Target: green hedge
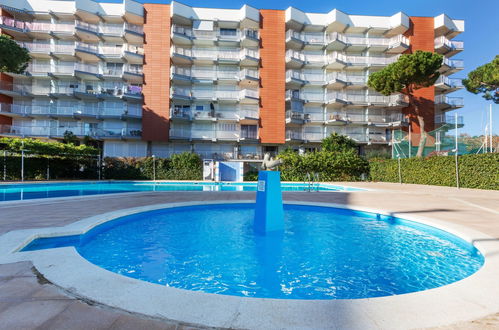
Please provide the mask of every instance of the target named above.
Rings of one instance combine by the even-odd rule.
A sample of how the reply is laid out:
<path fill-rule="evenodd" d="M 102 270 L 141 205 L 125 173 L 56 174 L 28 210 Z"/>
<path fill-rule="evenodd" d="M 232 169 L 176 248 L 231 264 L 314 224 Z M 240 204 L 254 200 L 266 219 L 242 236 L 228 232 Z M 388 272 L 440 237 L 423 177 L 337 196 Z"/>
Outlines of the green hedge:
<path fill-rule="evenodd" d="M 319 173 L 319 181 L 359 181 L 363 173 L 368 173 L 368 162 L 359 156 L 355 150 L 348 150 L 335 152 L 322 150 L 317 152 L 312 152 L 301 155 L 291 151 L 279 154 L 279 158 L 283 160 L 283 165 L 279 166 L 281 173 L 281 179 L 284 181 L 299 181 L 303 182 L 306 178 L 306 173 Z"/>
<path fill-rule="evenodd" d="M 77 158 L 57 157 L 52 157 L 34 156 L 26 155 L 24 161 L 24 180 L 46 180 L 48 173 L 51 180 L 80 179 L 98 179 L 97 157 L 81 157 Z M 4 157 L 0 152 L 0 180 L 3 180 L 5 168 L 6 180 L 21 180 L 21 156 L 17 155 L 11 155 Z"/>
<path fill-rule="evenodd" d="M 154 176 L 154 165 L 156 170 L 156 180 L 202 180 L 202 160 L 197 154 L 185 152 L 180 154 L 173 154 L 170 159 L 162 158 L 153 159 L 152 157 L 140 158 L 104 158 L 103 175 L 104 179 L 139 180 L 151 180 Z"/>
<path fill-rule="evenodd" d="M 428 158 L 419 158 L 401 159 L 401 173 L 403 183 L 448 186 L 456 186 L 455 167 L 455 160 L 454 156 L 436 156 Z M 490 189 L 499 190 L 499 153 L 491 153 L 487 154 L 474 154 L 458 156 L 460 183 L 460 187 L 467 188 Z M 390 182 L 399 182 L 398 169 L 397 160 L 374 159 L 370 161 L 370 178 L 373 181 Z"/>

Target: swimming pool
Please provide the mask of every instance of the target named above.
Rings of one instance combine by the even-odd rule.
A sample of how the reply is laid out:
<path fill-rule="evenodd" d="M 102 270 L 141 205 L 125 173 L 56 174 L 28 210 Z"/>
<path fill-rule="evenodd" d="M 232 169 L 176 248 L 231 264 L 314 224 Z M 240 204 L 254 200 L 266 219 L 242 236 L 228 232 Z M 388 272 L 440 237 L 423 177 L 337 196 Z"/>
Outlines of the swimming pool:
<path fill-rule="evenodd" d="M 136 181 L 107 181 L 105 182 L 94 181 L 90 182 L 50 183 L 22 184 L 10 184 L 0 185 L 0 201 L 9 201 L 63 197 L 93 195 L 135 192 L 162 191 L 256 191 L 256 183 L 252 182 L 237 183 L 225 182 L 158 182 Z M 346 187 L 320 183 L 321 184 L 314 184 L 313 191 L 360 191 L 364 189 Z M 307 191 L 310 189 L 309 185 L 301 183 L 281 183 L 282 191 Z"/>
<path fill-rule="evenodd" d="M 483 265 L 483 256 L 471 244 L 447 232 L 409 220 L 367 212 L 331 207 L 290 204 L 285 204 L 285 230 L 283 234 L 259 235 L 253 231 L 252 223 L 254 211 L 254 203 L 196 205 L 155 210 L 128 215 L 102 224 L 81 235 L 34 239 L 23 251 L 74 246 L 80 255 L 92 263 L 110 271 L 129 277 L 173 288 L 236 296 L 282 299 L 320 300 L 369 298 L 403 294 L 435 288 L 458 281 L 476 272 Z"/>

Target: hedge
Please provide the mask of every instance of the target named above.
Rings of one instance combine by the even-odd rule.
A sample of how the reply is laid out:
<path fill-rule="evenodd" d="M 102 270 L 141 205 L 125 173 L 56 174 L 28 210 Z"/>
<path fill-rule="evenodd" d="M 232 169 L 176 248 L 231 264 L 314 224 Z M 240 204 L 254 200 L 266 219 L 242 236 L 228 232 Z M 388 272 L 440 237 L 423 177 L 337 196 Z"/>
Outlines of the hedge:
<path fill-rule="evenodd" d="M 152 157 L 136 158 L 105 158 L 102 163 L 101 174 L 101 179 L 132 180 L 152 180 L 154 176 L 153 163 L 156 163 L 156 180 L 202 180 L 202 162 L 198 154 L 188 153 L 175 154 L 169 159 L 157 158 L 153 161 Z M 61 157 L 26 155 L 24 162 L 24 180 L 47 180 L 47 167 L 49 167 L 50 180 L 84 179 L 89 180 L 99 179 L 98 160 L 96 156 L 74 157 Z M 2 174 L 6 168 L 6 180 L 21 180 L 21 155 L 10 155 L 3 157 L 0 153 L 0 180 L 4 179 Z"/>
<path fill-rule="evenodd" d="M 153 159 L 152 157 L 138 158 L 105 158 L 103 165 L 103 178 L 108 179 L 135 180 L 152 180 L 154 177 L 154 167 L 155 165 L 156 180 L 202 180 L 202 161 L 198 154 L 185 152 L 180 154 L 173 154 L 170 159 L 164 158 L 159 158 Z"/>
<path fill-rule="evenodd" d="M 455 160 L 455 156 L 436 156 L 428 158 L 419 158 L 401 159 L 401 170 L 402 182 L 405 183 L 446 186 L 456 186 Z M 499 153 L 491 153 L 487 154 L 473 154 L 458 156 L 460 187 L 467 188 L 488 189 L 499 190 Z M 370 161 L 370 178 L 373 181 L 390 182 L 399 182 L 398 167 L 397 160 L 376 159 Z"/>
<path fill-rule="evenodd" d="M 76 158 L 60 157 L 49 157 L 26 155 L 24 159 L 24 180 L 47 180 L 47 171 L 51 180 L 78 179 L 98 179 L 97 157 L 80 157 Z M 21 155 L 9 155 L 5 157 L 0 153 L 0 180 L 3 180 L 5 168 L 6 180 L 21 180 Z"/>

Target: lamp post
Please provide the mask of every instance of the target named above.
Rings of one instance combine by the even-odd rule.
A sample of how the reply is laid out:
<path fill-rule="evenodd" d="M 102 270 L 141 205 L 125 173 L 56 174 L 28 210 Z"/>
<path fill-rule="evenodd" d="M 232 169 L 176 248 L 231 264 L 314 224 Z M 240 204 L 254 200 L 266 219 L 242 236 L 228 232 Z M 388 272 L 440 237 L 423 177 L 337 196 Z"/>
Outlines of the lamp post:
<path fill-rule="evenodd" d="M 156 173 L 155 158 L 157 156 L 153 155 L 152 155 L 153 163 L 153 181 L 156 181 Z"/>

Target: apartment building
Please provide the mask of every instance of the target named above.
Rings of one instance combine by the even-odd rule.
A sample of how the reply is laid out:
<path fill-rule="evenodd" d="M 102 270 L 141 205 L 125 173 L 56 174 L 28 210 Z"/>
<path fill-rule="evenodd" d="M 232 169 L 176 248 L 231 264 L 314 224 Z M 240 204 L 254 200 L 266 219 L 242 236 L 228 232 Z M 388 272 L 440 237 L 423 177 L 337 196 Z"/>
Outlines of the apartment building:
<path fill-rule="evenodd" d="M 328 13 L 306 13 L 291 7 L 286 10 L 259 10 L 246 5 L 239 9 L 195 8 L 173 1 L 169 4 L 141 4 L 128 0 L 118 3 L 101 3 L 90 0 L 65 1 L 59 0 L 0 0 L 0 32 L 9 35 L 29 51 L 33 59 L 24 75 L 6 73 L 0 75 L 0 135 L 58 139 L 71 132 L 80 138 L 89 136 L 103 141 L 105 156 L 147 156 L 167 157 L 173 153 L 194 151 L 209 159 L 257 159 L 265 152 L 275 152 L 289 147 L 301 151 L 317 147 L 323 138 L 334 132 L 351 136 L 363 150 L 389 147 L 394 129 L 419 133 L 418 122 L 404 95 L 382 96 L 366 86 L 368 75 L 397 60 L 400 55 L 418 50 L 435 51 L 445 56 L 441 77 L 435 86 L 418 90 L 416 95 L 428 99 L 425 119 L 427 131 L 448 122 L 445 112 L 462 106 L 462 99 L 450 97 L 449 93 L 462 87 L 460 79 L 449 77 L 463 68 L 463 61 L 450 58 L 463 50 L 463 42 L 451 40 L 464 30 L 464 21 L 452 19 L 443 14 L 436 17 L 410 17 L 401 12 L 390 16 L 369 16 L 349 15 L 335 9 Z"/>

